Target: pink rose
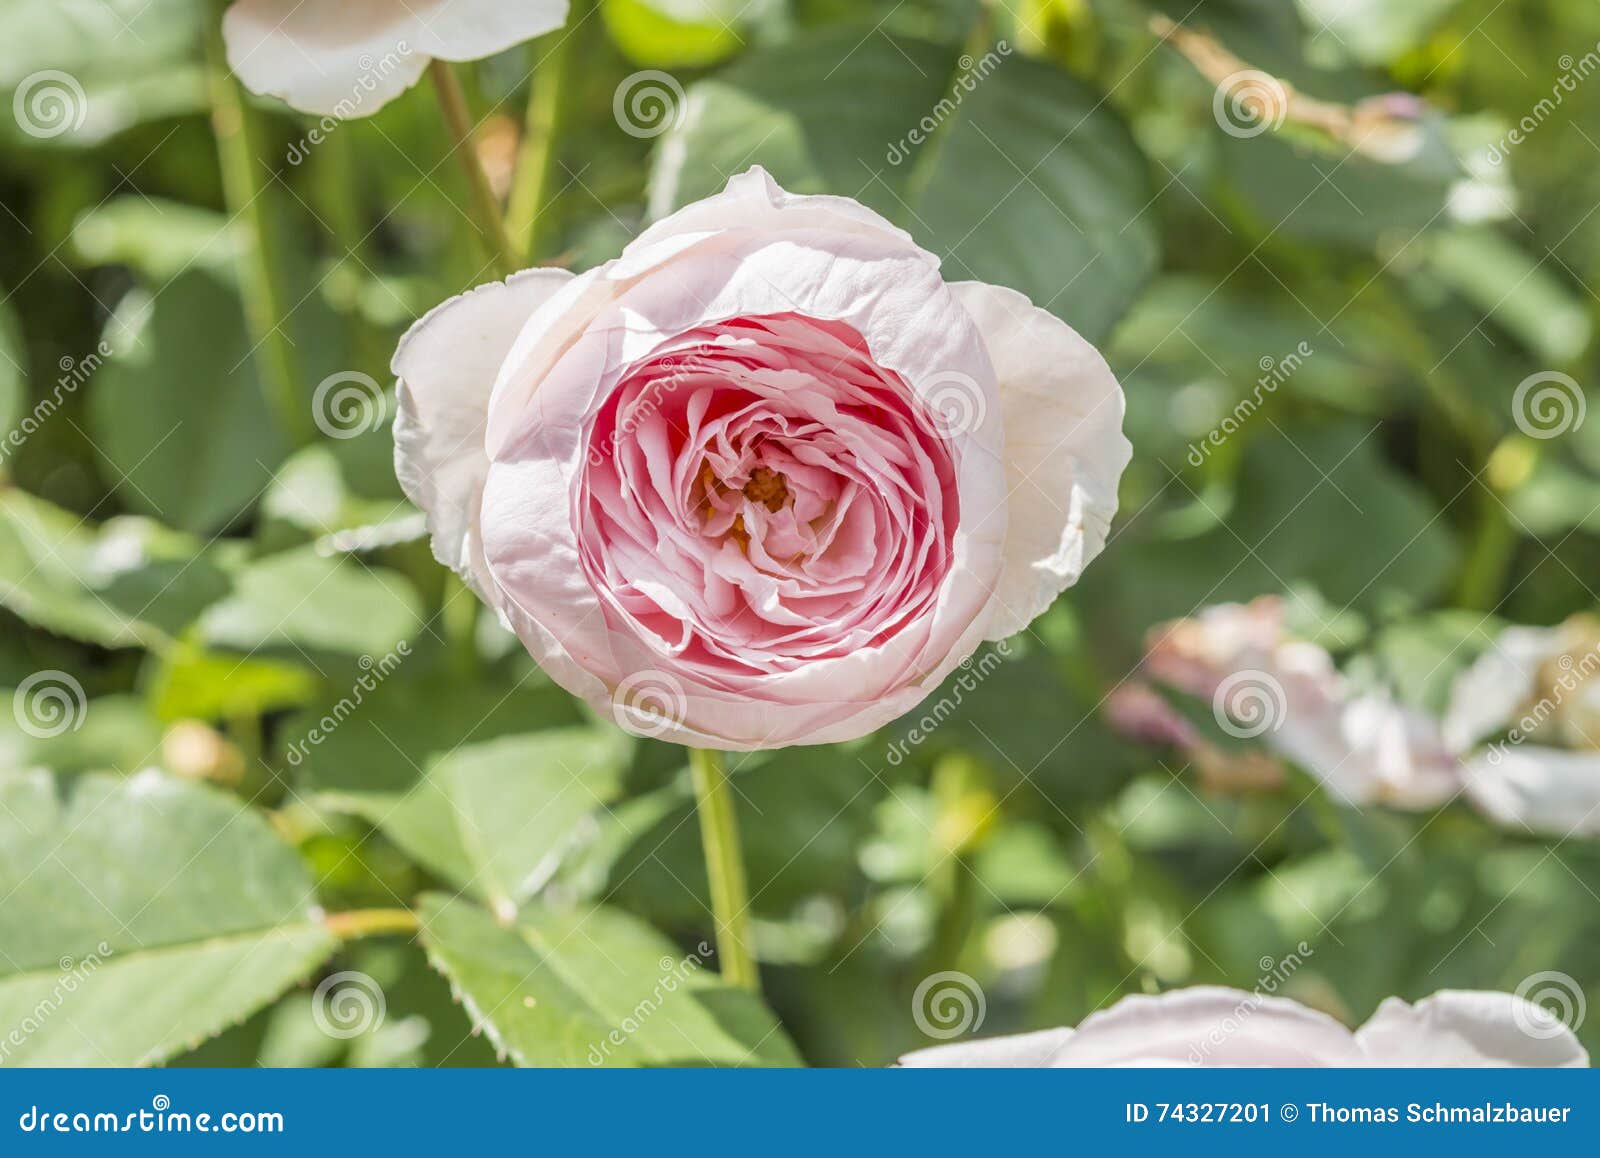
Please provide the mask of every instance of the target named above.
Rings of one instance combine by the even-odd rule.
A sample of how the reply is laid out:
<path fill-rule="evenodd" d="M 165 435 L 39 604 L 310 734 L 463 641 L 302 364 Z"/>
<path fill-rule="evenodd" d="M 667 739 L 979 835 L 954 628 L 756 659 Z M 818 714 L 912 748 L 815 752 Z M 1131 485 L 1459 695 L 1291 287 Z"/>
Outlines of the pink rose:
<path fill-rule="evenodd" d="M 758 168 L 646 230 L 617 259 L 582 275 L 535 269 L 448 301 L 419 322 L 400 344 L 396 468 L 407 493 L 427 514 L 436 553 L 488 601 L 555 681 L 633 731 L 692 745 L 734 750 L 850 740 L 910 710 L 983 642 L 1012 635 L 1041 613 L 1103 547 L 1130 447 L 1120 430 L 1124 398 L 1100 355 L 1070 328 L 1010 289 L 942 280 L 937 260 L 886 220 L 848 198 L 789 195 Z"/>

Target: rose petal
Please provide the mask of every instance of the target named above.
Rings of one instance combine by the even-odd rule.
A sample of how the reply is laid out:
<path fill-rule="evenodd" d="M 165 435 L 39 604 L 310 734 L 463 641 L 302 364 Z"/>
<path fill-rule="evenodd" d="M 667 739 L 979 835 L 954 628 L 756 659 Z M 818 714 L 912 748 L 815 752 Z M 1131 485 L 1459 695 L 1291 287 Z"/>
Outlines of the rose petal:
<path fill-rule="evenodd" d="M 568 0 L 420 0 L 235 0 L 224 16 L 223 33 L 229 64 L 242 83 L 254 92 L 277 97 L 300 111 L 345 119 L 369 116 L 416 83 L 432 58 L 463 61 L 489 56 L 564 25 L 568 12 Z"/>
<path fill-rule="evenodd" d="M 1009 513 L 1004 567 L 996 593 L 989 639 L 1002 639 L 1023 629 L 1071 585 L 1103 547 L 1118 504 L 1118 482 L 1131 457 L 1131 445 L 1121 431 L 1125 402 L 1122 390 L 1100 354 L 1063 321 L 1033 305 L 1025 295 L 1007 288 L 966 281 L 951 287 L 978 326 L 995 367 L 1003 413 Z"/>
<path fill-rule="evenodd" d="M 1535 744 L 1496 744 L 1466 761 L 1462 771 L 1467 795 L 1481 811 L 1501 825 L 1520 831 L 1563 837 L 1600 834 L 1600 753 L 1557 749 Z"/>
<path fill-rule="evenodd" d="M 1385 1000 L 1370 1020 L 1356 1033 L 1356 1040 L 1372 1065 L 1407 1067 L 1584 1067 L 1589 1057 L 1568 1027 L 1544 1009 L 1509 993 L 1446 990 L 1411 1005 L 1396 997 Z"/>
<path fill-rule="evenodd" d="M 225 13 L 222 29 L 229 66 L 245 86 L 256 93 L 274 96 L 302 112 L 347 118 L 368 117 L 413 85 L 427 67 L 428 57 L 407 40 L 414 23 L 410 9 L 391 0 L 236 0 Z"/>
<path fill-rule="evenodd" d="M 564 270 L 527 270 L 503 282 L 486 284 L 443 303 L 413 325 L 401 341 L 393 360 L 399 405 L 394 429 L 396 474 L 407 496 L 425 513 L 435 556 L 484 594 L 481 554 L 475 529 L 483 483 L 489 464 L 484 442 L 488 401 L 500 366 L 529 315 L 573 277 Z"/>
<path fill-rule="evenodd" d="M 1124 1065 L 1267 1066 L 1347 1066 L 1361 1064 L 1362 1057 L 1349 1030 L 1330 1017 L 1291 1000 L 1220 987 L 1200 986 L 1154 996 L 1132 995 L 1084 1020 L 1071 1040 L 1058 1051 L 1053 1065 L 1064 1067 Z"/>
<path fill-rule="evenodd" d="M 1074 1033 L 1069 1027 L 1044 1030 L 948 1044 L 915 1051 L 900 1057 L 898 1065 L 909 1068 L 1045 1068 L 1053 1065 L 1055 1059 Z"/>
<path fill-rule="evenodd" d="M 1457 751 L 1464 750 L 1482 738 L 1505 729 L 1536 690 L 1539 666 L 1562 650 L 1562 629 L 1516 627 L 1503 630 L 1492 640 L 1489 649 L 1454 680 L 1444 723 L 1445 738 Z"/>

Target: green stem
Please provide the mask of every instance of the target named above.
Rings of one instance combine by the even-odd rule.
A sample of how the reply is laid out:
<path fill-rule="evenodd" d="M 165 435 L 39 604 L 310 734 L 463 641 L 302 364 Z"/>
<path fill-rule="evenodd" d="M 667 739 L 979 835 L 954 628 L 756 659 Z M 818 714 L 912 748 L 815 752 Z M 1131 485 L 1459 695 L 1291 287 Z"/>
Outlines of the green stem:
<path fill-rule="evenodd" d="M 520 259 L 531 263 L 537 261 L 547 234 L 558 136 L 565 118 L 562 97 L 567 88 L 566 79 L 571 45 L 577 37 L 579 22 L 575 9 L 569 27 L 550 34 L 535 46 L 538 60 L 529 98 L 523 138 L 519 151 L 506 214 L 507 231 Z"/>
<path fill-rule="evenodd" d="M 315 439 L 308 408 L 301 398 L 292 347 L 282 325 L 285 315 L 268 233 L 267 200 L 252 142 L 253 120 L 240 88 L 229 71 L 220 32 L 220 11 L 225 5 L 219 1 L 217 17 L 207 22 L 207 79 L 225 200 L 230 217 L 243 223 L 249 234 L 240 259 L 240 286 L 249 336 L 266 399 L 279 425 L 298 447 Z"/>
<path fill-rule="evenodd" d="M 378 935 L 397 933 L 415 933 L 419 928 L 419 921 L 415 913 L 405 909 L 372 909 L 350 911 L 326 915 L 323 920 L 324 928 L 343 941 Z"/>
<path fill-rule="evenodd" d="M 711 890 L 719 962 L 723 976 L 732 983 L 759 992 L 759 975 L 750 944 L 748 894 L 734 804 L 721 753 L 708 750 L 690 748 L 690 763 Z"/>
<path fill-rule="evenodd" d="M 515 247 L 509 235 L 496 198 L 473 144 L 473 124 L 460 81 L 450 63 L 435 58 L 429 65 L 429 71 L 456 154 L 466 175 L 471 191 L 474 223 L 501 276 L 508 277 L 518 270 L 513 256 Z"/>

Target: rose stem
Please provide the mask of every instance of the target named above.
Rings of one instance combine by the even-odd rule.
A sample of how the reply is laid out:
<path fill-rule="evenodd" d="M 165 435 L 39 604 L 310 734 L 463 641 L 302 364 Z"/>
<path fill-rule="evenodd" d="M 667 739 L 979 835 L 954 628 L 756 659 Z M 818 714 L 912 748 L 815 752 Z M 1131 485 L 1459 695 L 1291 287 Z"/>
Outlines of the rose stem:
<path fill-rule="evenodd" d="M 253 354 L 266 400 L 280 428 L 296 446 L 308 445 L 314 438 L 309 411 L 298 391 L 295 361 L 283 323 L 282 296 L 268 236 L 268 204 L 254 152 L 252 133 L 255 126 L 241 90 L 228 69 L 218 18 L 207 22 L 207 80 L 224 195 L 230 218 L 243 221 L 248 234 L 240 256 L 240 289 Z"/>
<path fill-rule="evenodd" d="M 547 230 L 556 147 L 564 119 L 563 95 L 570 47 L 579 34 L 582 19 L 577 16 L 581 2 L 574 5 L 569 26 L 540 39 L 533 48 L 537 60 L 526 113 L 524 133 L 517 160 L 506 216 L 507 228 L 516 254 L 527 263 L 537 262 Z"/>
<path fill-rule="evenodd" d="M 500 274 L 507 277 L 516 272 L 518 267 L 513 255 L 515 250 L 488 178 L 482 166 L 472 141 L 473 127 L 460 81 L 449 62 L 433 59 L 429 65 L 429 72 L 457 156 L 466 174 L 472 195 L 474 222 Z"/>
<path fill-rule="evenodd" d="M 759 993 L 759 976 L 750 945 L 747 888 L 734 803 L 722 757 L 720 752 L 691 748 L 689 754 L 711 894 L 720 967 L 725 980 Z"/>
<path fill-rule="evenodd" d="M 331 933 L 342 940 L 348 940 L 391 933 L 416 933 L 419 928 L 418 918 L 412 911 L 404 909 L 372 909 L 368 910 L 355 910 L 325 915 L 323 925 Z"/>

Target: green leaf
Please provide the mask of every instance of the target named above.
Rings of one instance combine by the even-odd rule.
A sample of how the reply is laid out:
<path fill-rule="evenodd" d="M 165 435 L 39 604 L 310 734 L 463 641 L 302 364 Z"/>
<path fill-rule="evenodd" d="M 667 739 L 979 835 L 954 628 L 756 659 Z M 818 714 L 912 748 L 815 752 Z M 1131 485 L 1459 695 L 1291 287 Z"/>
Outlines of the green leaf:
<path fill-rule="evenodd" d="M 360 812 L 420 861 L 489 904 L 498 915 L 508 916 L 551 877 L 567 852 L 584 838 L 583 820 L 619 796 L 632 744 L 624 734 L 610 729 L 587 727 L 551 730 L 457 748 L 432 763 L 416 788 L 390 806 L 364 806 Z"/>
<path fill-rule="evenodd" d="M 19 104 L 28 115 L 0 119 L 0 134 L 25 144 L 83 148 L 97 145 L 129 127 L 151 119 L 197 112 L 205 107 L 204 75 L 196 63 L 206 6 L 197 0 L 10 0 L 0 12 L 0 85 L 7 109 Z"/>
<path fill-rule="evenodd" d="M 1087 571 L 1080 590 L 1116 609 L 1134 636 L 1163 619 L 1189 614 L 1201 604 L 1249 599 L 1301 581 L 1311 583 L 1335 606 L 1373 612 L 1419 606 L 1437 597 L 1451 578 L 1458 555 L 1455 537 L 1420 488 L 1381 458 L 1377 428 L 1340 424 L 1286 430 L 1266 425 L 1246 450 L 1231 505 L 1212 495 L 1199 508 L 1213 523 L 1208 530 L 1184 538 L 1123 541 L 1120 568 Z M 1174 484 L 1173 497 L 1199 502 L 1192 484 Z M 1267 416 L 1258 415 L 1235 438 L 1242 438 Z"/>
<path fill-rule="evenodd" d="M 849 31 L 833 31 L 744 56 L 716 77 L 693 86 L 678 125 L 665 137 L 652 178 L 652 208 L 658 215 L 721 188 L 727 175 L 761 163 L 790 191 L 854 195 L 905 226 L 944 260 L 947 278 L 986 280 L 1018 289 L 1096 342 L 1108 333 L 1156 266 L 1158 247 L 1146 164 L 1130 134 L 1101 95 L 1054 67 L 994 51 L 978 62 L 950 47 Z"/>
<path fill-rule="evenodd" d="M 736 26 L 739 18 L 749 6 L 749 0 L 602 0 L 600 12 L 613 42 L 631 61 L 653 68 L 702 68 L 717 63 L 737 52 L 743 43 Z"/>
<path fill-rule="evenodd" d="M 301 664 L 254 656 L 213 653 L 185 642 L 152 657 L 153 668 L 146 692 L 152 714 L 165 723 L 183 719 L 223 720 L 262 715 L 287 708 L 303 706 L 317 695 L 320 686 L 315 671 Z"/>
<path fill-rule="evenodd" d="M 79 256 L 90 265 L 125 265 L 158 284 L 167 282 L 195 265 L 232 285 L 237 262 L 247 238 L 240 224 L 217 212 L 174 201 L 142 196 L 118 196 L 85 212 L 73 225 L 71 241 Z"/>
<path fill-rule="evenodd" d="M 49 768 L 61 773 L 117 770 L 128 774 L 160 763 L 162 730 L 137 696 L 111 695 L 89 700 L 83 710 L 72 717 L 73 725 L 53 736 L 53 722 L 44 735 L 22 728 L 23 715 L 16 712 L 0 715 L 0 768 L 13 769 Z M 0 689 L 0 703 L 14 704 L 15 689 Z"/>
<path fill-rule="evenodd" d="M 218 793 L 147 772 L 126 780 L 93 774 L 62 785 L 46 773 L 0 775 L 0 945 L 0 1024 L 18 1028 L 22 1044 L 8 1037 L 5 1063 L 30 1065 L 128 1065 L 157 1063 L 241 1020 L 305 977 L 332 952 L 336 940 L 318 923 L 310 879 L 292 849 L 282 843 L 261 817 Z"/>
<path fill-rule="evenodd" d="M 155 295 L 132 290 L 115 311 L 106 336 L 115 354 L 101 370 L 90 403 L 90 433 L 105 459 L 116 491 L 126 504 L 188 531 L 209 532 L 224 528 L 247 512 L 265 488 L 286 451 L 258 385 L 239 301 L 233 290 L 201 271 L 189 270 Z"/>
<path fill-rule="evenodd" d="M 448 977 L 477 1025 L 519 1066 L 792 1065 L 800 1061 L 782 1030 L 755 995 L 722 982 L 710 969 L 705 945 L 686 956 L 670 941 L 622 910 L 600 907 L 562 911 L 530 905 L 512 926 L 497 925 L 487 912 L 467 902 L 432 893 L 420 901 L 424 941 L 433 964 Z"/>
<path fill-rule="evenodd" d="M 374 660 L 394 652 L 415 635 L 422 623 L 420 599 L 404 578 L 392 571 L 369 567 L 357 561 L 322 556 L 310 547 L 301 547 L 252 562 L 236 571 L 234 592 L 208 609 L 200 622 L 200 634 L 208 645 L 253 652 L 261 647 L 360 656 Z"/>
<path fill-rule="evenodd" d="M 207 606 L 227 592 L 227 581 L 213 557 L 195 540 L 141 518 L 123 517 L 95 528 L 77 516 L 19 490 L 0 492 L 0 603 L 30 623 L 55 633 L 108 647 L 148 646 L 182 630 Z"/>

